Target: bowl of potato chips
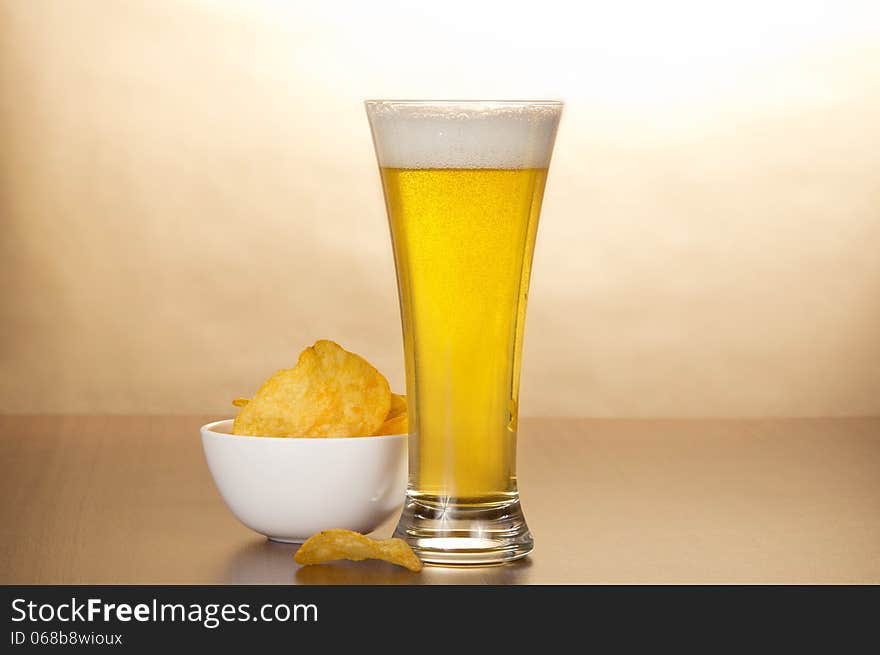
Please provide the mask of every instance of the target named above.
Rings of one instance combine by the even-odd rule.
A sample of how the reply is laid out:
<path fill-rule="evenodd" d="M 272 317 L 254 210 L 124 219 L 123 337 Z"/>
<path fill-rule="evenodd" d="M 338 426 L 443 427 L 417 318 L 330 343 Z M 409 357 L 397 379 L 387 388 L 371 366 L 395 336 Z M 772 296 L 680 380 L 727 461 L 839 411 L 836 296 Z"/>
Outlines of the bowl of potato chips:
<path fill-rule="evenodd" d="M 244 525 L 276 541 L 300 543 L 313 534 L 331 527 L 369 533 L 402 507 L 407 477 L 407 404 L 404 396 L 392 393 L 385 377 L 364 359 L 333 342 L 322 340 L 302 351 L 295 367 L 275 372 L 252 397 L 233 400 L 240 409 L 235 419 L 217 421 L 201 427 L 202 444 L 209 469 L 225 504 Z"/>

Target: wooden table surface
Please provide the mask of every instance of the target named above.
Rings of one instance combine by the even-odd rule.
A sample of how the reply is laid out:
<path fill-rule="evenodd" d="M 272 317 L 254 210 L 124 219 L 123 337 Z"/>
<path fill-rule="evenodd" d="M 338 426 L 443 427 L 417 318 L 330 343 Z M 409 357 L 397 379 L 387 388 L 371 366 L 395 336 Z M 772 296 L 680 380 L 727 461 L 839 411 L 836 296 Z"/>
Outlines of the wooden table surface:
<path fill-rule="evenodd" d="M 0 416 L 0 583 L 61 583 L 499 584 L 572 583 L 880 583 L 880 419 L 716 420 L 628 420 L 522 419 L 518 469 L 524 508 L 537 545 L 531 557 L 502 567 L 455 569 L 428 567 L 418 575 L 377 561 L 298 568 L 291 558 L 296 546 L 273 544 L 239 524 L 216 493 L 201 451 L 198 429 L 209 417 L 164 417 Z M 395 521 L 390 521 L 375 534 L 389 536 Z"/>

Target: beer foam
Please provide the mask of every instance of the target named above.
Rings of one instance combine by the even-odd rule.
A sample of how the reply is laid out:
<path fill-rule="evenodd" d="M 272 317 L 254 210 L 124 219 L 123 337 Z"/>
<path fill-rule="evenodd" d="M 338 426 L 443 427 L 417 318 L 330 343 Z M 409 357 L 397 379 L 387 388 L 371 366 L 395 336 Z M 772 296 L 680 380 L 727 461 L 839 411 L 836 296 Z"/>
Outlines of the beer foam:
<path fill-rule="evenodd" d="M 367 101 L 366 105 L 379 165 L 383 167 L 416 169 L 435 168 L 499 168 L 503 169 L 546 168 L 549 164 L 562 107 L 560 102 L 457 102 Z"/>

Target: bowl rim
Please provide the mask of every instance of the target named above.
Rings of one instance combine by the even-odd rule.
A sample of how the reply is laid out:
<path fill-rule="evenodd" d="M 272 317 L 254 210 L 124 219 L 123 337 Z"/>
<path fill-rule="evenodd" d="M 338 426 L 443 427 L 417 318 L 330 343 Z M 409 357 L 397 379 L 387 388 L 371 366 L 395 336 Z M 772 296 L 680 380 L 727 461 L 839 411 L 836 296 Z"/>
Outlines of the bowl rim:
<path fill-rule="evenodd" d="M 219 432 L 214 429 L 222 424 L 228 424 L 230 428 L 234 419 L 223 419 L 214 421 L 201 426 L 200 435 L 226 439 L 239 439 L 244 437 L 249 441 L 265 442 L 269 441 L 274 443 L 285 442 L 302 443 L 306 442 L 315 443 L 338 442 L 344 441 L 369 442 L 381 440 L 406 438 L 410 435 L 406 433 L 402 434 L 367 436 L 323 437 L 318 438 L 255 436 L 234 435 L 229 432 Z"/>

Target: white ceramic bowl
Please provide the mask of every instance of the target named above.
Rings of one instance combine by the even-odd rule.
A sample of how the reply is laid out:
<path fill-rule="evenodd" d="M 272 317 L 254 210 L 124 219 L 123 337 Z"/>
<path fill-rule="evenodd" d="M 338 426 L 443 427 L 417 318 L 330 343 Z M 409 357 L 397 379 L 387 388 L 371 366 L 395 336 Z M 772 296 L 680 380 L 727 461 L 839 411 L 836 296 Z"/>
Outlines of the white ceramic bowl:
<path fill-rule="evenodd" d="M 372 531 L 401 507 L 406 489 L 407 469 L 407 435 L 347 438 L 282 438 L 239 436 L 231 434 L 232 419 L 207 424 L 201 428 L 201 439 L 207 462 L 215 483 L 228 508 L 244 525 L 276 541 L 299 543 L 320 530 L 331 528 L 343 528 L 365 533 Z"/>

